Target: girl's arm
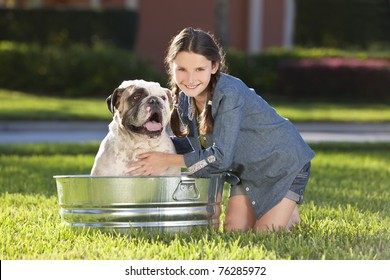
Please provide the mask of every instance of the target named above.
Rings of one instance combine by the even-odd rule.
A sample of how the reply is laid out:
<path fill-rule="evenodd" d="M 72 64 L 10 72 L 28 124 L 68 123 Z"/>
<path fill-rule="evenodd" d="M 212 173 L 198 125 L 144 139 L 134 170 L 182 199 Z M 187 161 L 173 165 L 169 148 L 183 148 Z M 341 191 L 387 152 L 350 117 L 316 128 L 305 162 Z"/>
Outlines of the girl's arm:
<path fill-rule="evenodd" d="M 148 152 L 137 155 L 138 161 L 130 163 L 128 166 L 130 171 L 127 174 L 131 176 L 157 176 L 167 169 L 171 167 L 186 167 L 185 164 L 183 155 L 158 152 Z"/>
<path fill-rule="evenodd" d="M 213 135 L 213 145 L 205 150 L 194 151 L 189 153 L 184 154 L 184 161 L 190 172 L 199 177 L 207 177 L 207 175 L 211 173 L 222 172 L 229 170 L 231 167 L 237 147 L 238 138 L 240 134 L 241 124 L 242 123 L 244 102 L 240 95 L 233 91 L 226 91 L 224 95 L 219 97 L 215 96 L 213 98 L 213 106 L 218 106 L 216 111 Z"/>

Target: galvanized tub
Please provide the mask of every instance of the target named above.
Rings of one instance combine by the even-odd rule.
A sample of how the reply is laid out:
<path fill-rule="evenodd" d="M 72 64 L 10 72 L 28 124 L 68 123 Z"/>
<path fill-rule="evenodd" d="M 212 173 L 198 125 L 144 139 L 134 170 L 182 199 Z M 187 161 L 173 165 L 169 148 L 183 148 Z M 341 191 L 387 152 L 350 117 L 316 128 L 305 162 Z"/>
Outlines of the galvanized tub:
<path fill-rule="evenodd" d="M 209 178 L 193 178 L 187 173 L 180 176 L 160 177 L 121 177 L 78 175 L 63 175 L 55 176 L 61 217 L 66 225 L 77 228 L 87 227 L 107 231 L 115 231 L 121 233 L 125 233 L 134 228 L 141 228 L 146 231 L 157 232 L 168 232 L 187 231 L 197 228 L 213 227 L 218 228 L 220 220 L 222 195 L 224 186 L 225 174 L 214 175 Z"/>

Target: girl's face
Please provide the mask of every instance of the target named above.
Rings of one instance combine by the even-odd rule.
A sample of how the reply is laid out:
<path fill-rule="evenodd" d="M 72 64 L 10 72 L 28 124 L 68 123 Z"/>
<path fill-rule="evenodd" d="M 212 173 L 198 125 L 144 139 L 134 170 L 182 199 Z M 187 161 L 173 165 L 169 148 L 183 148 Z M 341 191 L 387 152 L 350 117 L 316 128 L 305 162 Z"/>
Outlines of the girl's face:
<path fill-rule="evenodd" d="M 212 62 L 202 55 L 191 52 L 182 51 L 178 53 L 176 57 L 173 61 L 172 66 L 173 77 L 177 85 L 187 96 L 192 97 L 199 100 L 204 100 L 207 94 L 206 90 L 209 84 L 211 78 L 211 74 L 215 74 L 218 69 L 218 63 L 212 66 Z"/>

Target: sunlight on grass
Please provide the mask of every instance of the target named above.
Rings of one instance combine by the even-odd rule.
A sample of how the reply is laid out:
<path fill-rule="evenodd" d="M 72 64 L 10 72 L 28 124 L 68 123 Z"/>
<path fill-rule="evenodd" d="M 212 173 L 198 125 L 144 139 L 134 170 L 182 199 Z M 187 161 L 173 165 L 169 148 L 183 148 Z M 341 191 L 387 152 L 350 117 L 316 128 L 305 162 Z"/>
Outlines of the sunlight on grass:
<path fill-rule="evenodd" d="M 64 98 L 41 96 L 26 94 L 21 92 L 4 90 L 0 90 L 0 119 L 11 120 L 95 120 L 108 120 L 112 118 L 112 116 L 108 110 L 104 98 L 90 99 L 83 98 L 79 99 Z"/>
<path fill-rule="evenodd" d="M 109 120 L 113 117 L 108 110 L 104 98 L 77 99 L 40 96 L 33 95 L 15 91 L 3 90 L 0 89 L 0 120 L 104 120 Z M 295 122 L 317 121 L 324 122 L 328 121 L 347 122 L 386 122 L 390 121 L 390 105 L 370 104 L 343 104 L 309 103 L 305 104 L 299 103 L 271 104 L 281 115 Z"/>
<path fill-rule="evenodd" d="M 358 259 L 369 260 L 390 258 L 390 186 L 387 181 L 390 176 L 390 145 L 361 144 L 345 147 L 334 144 L 312 146 L 317 154 L 312 164 L 312 176 L 305 195 L 305 203 L 300 207 L 302 223 L 291 231 L 271 234 L 231 233 L 209 230 L 175 234 L 149 234 L 145 232 L 134 230 L 128 236 L 102 232 L 95 230 L 74 230 L 61 224 L 55 183 L 52 176 L 59 174 L 88 174 L 93 161 L 96 144 L 92 145 L 49 144 L 46 153 L 42 154 L 44 144 L 30 145 L 23 147 L 19 145 L 0 145 L 0 220 L 1 240 L 0 259 L 142 259 L 154 260 L 167 259 L 184 260 L 217 259 L 221 260 L 276 259 Z M 226 203 L 227 193 L 225 192 L 224 208 Z"/>
<path fill-rule="evenodd" d="M 275 108 L 279 114 L 295 122 L 313 122 L 317 121 L 324 122 L 333 122 L 331 121 L 340 122 L 386 122 L 390 121 L 390 106 L 386 105 L 377 105 L 357 104 L 353 105 L 349 104 L 337 104 L 315 103 L 309 104 L 274 104 Z"/>

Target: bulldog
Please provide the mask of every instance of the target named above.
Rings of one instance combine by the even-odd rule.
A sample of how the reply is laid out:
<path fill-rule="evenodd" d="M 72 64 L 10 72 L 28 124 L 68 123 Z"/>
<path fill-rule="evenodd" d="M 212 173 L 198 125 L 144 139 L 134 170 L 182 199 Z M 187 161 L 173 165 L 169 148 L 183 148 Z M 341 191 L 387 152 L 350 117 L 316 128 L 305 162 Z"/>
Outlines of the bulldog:
<path fill-rule="evenodd" d="M 113 115 L 113 119 L 109 126 L 109 131 L 101 143 L 91 171 L 91 175 L 98 176 L 126 176 L 130 170 L 127 166 L 129 163 L 137 160 L 136 156 L 141 153 L 155 151 L 169 153 L 175 153 L 175 148 L 166 130 L 170 117 L 170 105 L 172 98 L 171 92 L 167 89 L 162 88 L 158 83 L 141 80 L 133 80 L 129 81 L 125 81 L 106 99 L 108 108 Z M 167 176 L 175 176 L 180 174 L 180 168 L 170 168 L 163 173 L 158 175 Z"/>

